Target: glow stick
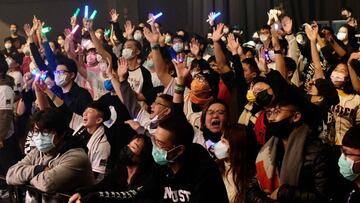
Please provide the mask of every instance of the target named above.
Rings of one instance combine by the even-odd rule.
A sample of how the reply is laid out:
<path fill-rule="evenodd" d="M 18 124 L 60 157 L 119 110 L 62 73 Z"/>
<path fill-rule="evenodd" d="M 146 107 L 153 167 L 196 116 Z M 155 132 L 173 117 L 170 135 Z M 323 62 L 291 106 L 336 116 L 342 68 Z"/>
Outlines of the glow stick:
<path fill-rule="evenodd" d="M 91 40 L 89 40 L 85 42 L 82 46 L 84 48 L 86 48 L 91 42 Z"/>
<path fill-rule="evenodd" d="M 88 18 L 88 6 L 87 5 L 85 6 L 84 17 L 87 18 Z"/>
<path fill-rule="evenodd" d="M 51 27 L 46 27 L 42 28 L 41 32 L 45 34 L 46 33 L 50 32 L 51 31 Z"/>
<path fill-rule="evenodd" d="M 214 20 L 221 15 L 221 12 L 217 12 L 212 18 Z"/>
<path fill-rule="evenodd" d="M 40 79 L 44 81 L 46 78 L 46 74 L 43 74 L 40 76 L 40 72 L 39 74 L 36 69 L 32 69 L 31 73 L 36 77 L 41 76 L 40 77 Z"/>
<path fill-rule="evenodd" d="M 77 31 L 79 27 L 78 23 L 73 29 L 71 32 L 73 34 L 75 34 L 76 30 Z"/>
<path fill-rule="evenodd" d="M 109 36 L 111 32 L 111 30 L 110 29 L 106 29 L 105 32 L 105 36 Z"/>
<path fill-rule="evenodd" d="M 77 8 L 73 16 L 77 17 L 80 12 L 80 8 Z"/>
<path fill-rule="evenodd" d="M 94 10 L 91 15 L 90 18 L 90 20 L 93 20 L 95 17 L 97 13 L 97 10 Z"/>
<path fill-rule="evenodd" d="M 154 19 L 154 21 L 158 18 L 164 14 L 161 12 L 157 14 L 153 17 Z M 150 23 L 151 21 L 152 20 L 148 20 L 147 23 Z"/>

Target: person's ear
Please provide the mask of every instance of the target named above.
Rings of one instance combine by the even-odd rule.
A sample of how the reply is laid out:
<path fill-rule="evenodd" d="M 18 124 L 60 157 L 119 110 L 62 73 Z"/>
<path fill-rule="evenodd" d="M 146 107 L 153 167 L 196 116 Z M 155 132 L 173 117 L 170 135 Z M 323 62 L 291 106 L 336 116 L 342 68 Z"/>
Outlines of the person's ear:
<path fill-rule="evenodd" d="M 324 99 L 324 97 L 323 96 L 319 96 L 318 99 L 318 101 L 319 103 L 323 101 Z"/>
<path fill-rule="evenodd" d="M 292 119 L 293 123 L 295 123 L 299 121 L 300 121 L 300 120 L 302 116 L 302 114 L 300 112 L 296 111 L 295 114 L 294 114 Z"/>
<path fill-rule="evenodd" d="M 96 124 L 98 124 L 98 125 L 102 123 L 103 122 L 103 118 L 99 117 L 101 118 L 97 118 L 96 120 Z"/>

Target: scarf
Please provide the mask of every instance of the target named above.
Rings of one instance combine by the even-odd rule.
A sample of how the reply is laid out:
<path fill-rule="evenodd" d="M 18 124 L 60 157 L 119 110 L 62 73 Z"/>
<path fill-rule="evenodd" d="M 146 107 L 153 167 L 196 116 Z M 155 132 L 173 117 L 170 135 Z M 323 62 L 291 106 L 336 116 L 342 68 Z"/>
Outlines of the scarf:
<path fill-rule="evenodd" d="M 304 153 L 303 155 L 304 145 L 306 138 L 310 133 L 310 129 L 307 125 L 303 124 L 293 130 L 288 139 L 288 144 L 282 162 L 281 169 L 281 173 L 279 175 L 278 167 L 280 166 L 276 166 L 276 158 L 278 146 L 282 141 L 278 138 L 274 136 L 269 139 L 261 149 L 256 159 L 256 164 L 257 178 L 259 182 L 260 186 L 265 193 L 270 194 L 275 190 L 282 184 L 288 184 L 292 186 L 297 186 L 299 182 L 299 178 L 303 162 Z"/>

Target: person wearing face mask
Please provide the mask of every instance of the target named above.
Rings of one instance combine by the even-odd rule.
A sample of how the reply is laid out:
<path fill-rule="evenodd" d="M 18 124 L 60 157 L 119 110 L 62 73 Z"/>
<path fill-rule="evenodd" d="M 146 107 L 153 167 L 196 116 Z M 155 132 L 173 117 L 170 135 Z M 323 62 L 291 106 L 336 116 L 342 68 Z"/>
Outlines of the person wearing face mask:
<path fill-rule="evenodd" d="M 343 197 L 343 202 L 352 203 L 356 203 L 360 202 L 360 182 L 359 184 L 360 178 L 359 179 L 360 170 L 359 163 L 360 151 L 360 142 L 359 138 L 360 130 L 360 126 L 358 125 L 352 127 L 348 130 L 344 136 L 342 146 L 342 153 L 338 160 L 339 170 L 342 176 L 346 179 L 348 184 L 342 185 L 342 190 L 346 192 L 344 199 Z"/>
<path fill-rule="evenodd" d="M 71 136 L 71 131 L 68 126 L 69 124 L 62 112 L 56 109 L 46 109 L 38 112 L 34 115 L 31 124 L 31 130 L 36 148 L 29 153 L 19 162 L 11 167 L 7 173 L 6 180 L 9 185 L 19 185 L 30 184 L 38 190 L 46 192 L 69 192 L 81 186 L 90 185 L 94 183 L 94 178 L 86 151 L 86 146 L 81 143 L 76 137 Z M 51 197 L 42 197 L 46 201 L 51 201 Z M 37 201 L 42 201 L 38 199 Z"/>
<path fill-rule="evenodd" d="M 141 50 L 142 50 L 140 42 L 130 39 L 125 42 L 122 52 L 122 56 L 126 61 L 128 72 L 128 81 L 132 89 L 138 94 L 142 94 L 143 99 L 148 104 L 152 103 L 155 97 L 151 94 L 153 87 L 150 72 L 140 64 L 141 54 Z"/>
<path fill-rule="evenodd" d="M 358 50 L 358 47 L 357 42 L 355 36 L 355 32 L 354 28 L 347 24 L 345 24 L 340 27 L 337 34 L 336 35 L 337 39 L 343 43 L 343 46 L 347 53 L 351 53 L 354 51 Z"/>
<path fill-rule="evenodd" d="M 60 47 L 61 53 L 65 53 L 64 44 L 65 46 L 65 38 L 64 34 L 59 34 L 57 37 L 57 43 L 58 43 Z"/>
<path fill-rule="evenodd" d="M 16 50 L 20 50 L 23 44 L 24 45 L 26 43 L 26 39 L 23 37 L 19 35 L 18 34 L 18 30 L 17 26 L 18 27 L 15 23 L 11 23 L 9 28 L 10 34 L 9 38 L 11 38 L 12 47 L 13 46 L 14 46 Z"/>
<path fill-rule="evenodd" d="M 69 126 L 73 129 L 77 129 L 80 124 L 81 124 L 82 120 L 81 116 L 85 110 L 87 106 L 92 100 L 90 93 L 86 90 L 78 86 L 74 80 L 75 80 L 77 73 L 77 65 L 73 60 L 69 59 L 64 56 L 57 56 L 57 64 L 56 70 L 54 74 L 56 86 L 60 87 L 62 91 L 62 95 L 56 95 L 51 88 L 50 90 L 46 85 L 39 85 L 39 90 L 45 93 L 52 103 L 58 108 L 65 108 L 70 111 L 66 111 L 71 115 L 66 115 L 72 118 Z"/>
<path fill-rule="evenodd" d="M 294 202 L 330 202 L 334 194 L 333 186 L 336 185 L 332 176 L 337 172 L 333 170 L 330 154 L 330 149 L 320 141 L 317 131 L 312 131 L 310 127 L 308 118 L 312 116 L 308 109 L 308 104 L 304 95 L 299 94 L 294 91 L 288 91 L 288 96 L 281 99 L 273 108 L 266 110 L 266 117 L 268 121 L 266 125 L 267 129 L 267 133 L 273 135 L 264 145 L 259 152 L 256 159 L 256 164 L 257 178 L 264 193 L 277 202 L 289 203 Z"/>
<path fill-rule="evenodd" d="M 100 196 L 101 193 L 110 192 L 116 193 L 119 198 L 121 196 L 119 191 L 136 190 L 146 184 L 150 180 L 155 164 L 151 155 L 152 146 L 151 139 L 144 135 L 135 135 L 129 143 L 120 150 L 119 160 L 117 161 L 116 166 L 101 182 L 92 186 L 83 187 L 75 190 L 76 193 L 71 196 L 68 203 L 74 203 L 78 201 L 83 202 L 116 202 L 118 199 L 114 196 L 104 197 L 106 196 Z M 155 203 L 155 200 L 143 198 L 133 198 L 135 199 L 125 200 L 120 202 L 145 203 Z"/>
<path fill-rule="evenodd" d="M 182 36 L 176 35 L 174 37 L 173 35 L 172 42 L 172 49 L 175 53 L 177 55 L 171 57 L 173 58 L 177 58 L 176 56 L 180 55 L 179 54 L 184 52 L 185 45 L 184 42 L 184 38 Z"/>
<path fill-rule="evenodd" d="M 254 162 L 256 155 L 256 145 L 248 139 L 250 138 L 246 132 L 246 127 L 239 124 L 235 124 L 226 128 L 219 142 L 214 145 L 214 151 L 221 174 L 227 191 L 228 197 L 230 203 L 259 202 L 265 202 L 269 201 L 267 197 L 259 195 L 260 191 L 255 176 L 255 166 Z"/>
<path fill-rule="evenodd" d="M 108 106 L 104 106 L 99 101 L 95 101 L 90 103 L 86 109 L 83 114 L 83 125 L 78 127 L 73 134 L 73 136 L 79 136 L 86 145 L 88 149 L 88 155 L 90 162 L 92 166 L 92 171 L 94 172 L 95 182 L 100 182 L 104 177 L 107 171 L 106 169 L 110 154 L 111 147 L 107 139 L 107 136 L 105 132 L 105 126 L 102 124 L 106 121 L 110 119 L 111 114 Z"/>
<path fill-rule="evenodd" d="M 2 50 L 2 53 L 5 55 L 10 57 L 14 59 L 16 63 L 21 64 L 22 64 L 23 58 L 23 54 L 21 53 L 13 46 L 11 38 L 5 38 L 4 41 L 4 50 Z"/>

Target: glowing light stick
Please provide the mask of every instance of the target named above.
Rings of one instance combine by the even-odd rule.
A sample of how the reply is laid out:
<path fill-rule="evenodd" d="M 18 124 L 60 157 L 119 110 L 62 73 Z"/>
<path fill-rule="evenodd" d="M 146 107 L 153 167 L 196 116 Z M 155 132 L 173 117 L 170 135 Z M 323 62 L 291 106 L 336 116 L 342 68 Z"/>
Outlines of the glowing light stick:
<path fill-rule="evenodd" d="M 164 14 L 161 12 L 157 14 L 153 17 L 154 19 L 154 21 L 158 18 L 162 16 Z M 148 20 L 147 23 L 150 23 L 151 21 L 152 20 Z"/>
<path fill-rule="evenodd" d="M 217 12 L 212 18 L 214 20 L 221 15 L 221 12 Z"/>
<path fill-rule="evenodd" d="M 93 20 L 95 17 L 97 13 L 97 10 L 94 10 L 91 15 L 90 18 L 90 20 Z"/>
<path fill-rule="evenodd" d="M 73 34 L 75 34 L 76 30 L 77 31 L 79 27 L 78 23 L 73 29 L 71 32 Z"/>
<path fill-rule="evenodd" d="M 85 42 L 82 46 L 84 48 L 86 48 L 89 44 L 90 46 L 91 41 L 92 40 L 89 40 Z"/>
<path fill-rule="evenodd" d="M 87 18 L 88 18 L 88 6 L 87 5 L 85 6 L 84 17 Z"/>
<path fill-rule="evenodd" d="M 46 78 L 46 74 L 39 75 L 41 74 L 39 73 L 38 73 L 36 69 L 32 69 L 31 73 L 36 77 L 38 77 L 39 76 L 42 81 L 43 79 L 43 82 Z"/>
<path fill-rule="evenodd" d="M 80 8 L 77 8 L 73 16 L 77 17 L 80 12 Z"/>
<path fill-rule="evenodd" d="M 111 32 L 111 30 L 110 29 L 106 29 L 105 32 L 105 36 L 109 36 Z"/>
<path fill-rule="evenodd" d="M 41 32 L 45 34 L 46 33 L 50 32 L 52 28 L 50 27 L 46 27 L 42 28 Z"/>

